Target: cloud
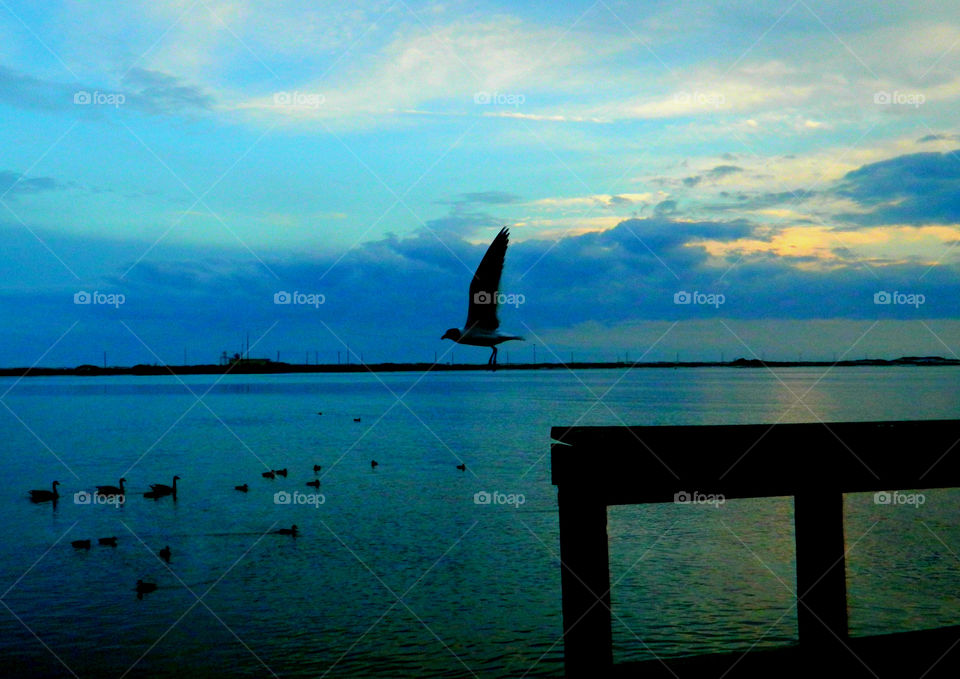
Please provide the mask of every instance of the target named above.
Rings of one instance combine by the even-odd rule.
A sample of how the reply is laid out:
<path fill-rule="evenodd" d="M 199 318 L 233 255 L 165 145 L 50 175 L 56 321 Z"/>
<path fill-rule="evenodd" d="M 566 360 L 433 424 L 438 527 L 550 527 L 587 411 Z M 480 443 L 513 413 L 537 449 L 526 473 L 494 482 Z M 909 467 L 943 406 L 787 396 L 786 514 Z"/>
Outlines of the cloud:
<path fill-rule="evenodd" d="M 846 174 L 834 189 L 836 194 L 851 199 L 867 210 L 863 212 L 838 215 L 840 219 L 863 225 L 892 224 L 927 224 L 960 222 L 960 156 L 957 151 L 942 152 L 927 152 L 903 155 L 863 166 Z"/>
<path fill-rule="evenodd" d="M 210 110 L 214 105 L 214 98 L 198 87 L 184 84 L 179 78 L 167 73 L 139 68 L 132 68 L 122 82 L 129 93 L 130 104 L 148 113 L 161 114 L 176 113 L 194 110 Z"/>
<path fill-rule="evenodd" d="M 28 177 L 20 173 L 8 170 L 0 170 L 0 196 L 23 194 L 33 194 L 48 191 L 62 190 L 71 187 L 71 184 L 65 184 L 51 177 Z"/>

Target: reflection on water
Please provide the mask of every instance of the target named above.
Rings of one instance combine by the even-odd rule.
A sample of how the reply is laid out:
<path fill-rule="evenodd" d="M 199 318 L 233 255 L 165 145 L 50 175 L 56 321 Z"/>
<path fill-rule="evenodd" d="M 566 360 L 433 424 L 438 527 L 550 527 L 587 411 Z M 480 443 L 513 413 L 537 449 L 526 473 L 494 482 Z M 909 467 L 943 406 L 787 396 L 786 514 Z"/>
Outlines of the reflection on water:
<path fill-rule="evenodd" d="M 0 653 L 19 676 L 121 675 L 128 669 L 152 676 L 266 676 L 464 676 L 561 675 L 562 658 L 556 493 L 549 476 L 549 428 L 568 424 L 694 424 L 957 417 L 956 370 L 939 368 L 832 370 L 792 369 L 777 371 L 718 369 L 610 371 L 339 375 L 204 376 L 174 377 L 43 378 L 19 380 L 4 400 L 0 462 L 5 473 L 0 572 Z M 635 658 L 788 643 L 794 636 L 791 500 L 731 501 L 718 510 L 700 505 L 611 509 L 611 563 L 613 571 L 616 656 Z M 959 546 L 952 492 L 933 493 L 920 510 L 877 506 L 848 498 L 852 626 L 862 633 L 958 622 L 956 577 Z M 116 481 L 127 477 L 128 500 L 120 505 L 75 504 L 72 494 Z M 524 505 L 477 505 L 473 497 L 480 491 L 524 494 Z M 31 504 L 25 490 L 46 487 L 60 480 L 60 503 Z M 178 498 L 143 499 L 150 483 L 168 483 L 179 474 Z M 323 494 L 324 502 L 275 504 L 279 491 Z M 158 590 L 136 599 L 136 580 L 158 583 Z M 263 470 L 289 468 L 288 478 L 263 479 Z M 268 532 L 294 524 L 301 530 L 297 538 Z M 169 570 L 156 553 L 167 544 L 172 548 Z M 71 548 L 75 539 L 93 539 L 90 551 Z M 97 537 L 118 536 L 117 547 L 99 546 Z"/>

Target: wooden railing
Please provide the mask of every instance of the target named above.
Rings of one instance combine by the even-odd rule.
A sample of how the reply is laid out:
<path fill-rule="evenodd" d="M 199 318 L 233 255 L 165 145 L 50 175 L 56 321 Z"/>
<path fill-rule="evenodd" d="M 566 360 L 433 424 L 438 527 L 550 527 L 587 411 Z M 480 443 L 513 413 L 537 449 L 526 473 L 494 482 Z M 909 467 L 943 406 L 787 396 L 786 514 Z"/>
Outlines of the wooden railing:
<path fill-rule="evenodd" d="M 887 676 L 893 667 L 916 667 L 916 673 L 898 671 L 897 676 L 960 676 L 960 626 L 852 639 L 848 634 L 843 509 L 843 493 L 960 487 L 960 420 L 709 426 L 553 427 L 552 480 L 558 488 L 565 665 L 568 676 L 750 676 L 770 672 L 770 676 L 810 676 L 827 668 L 848 673 L 844 676 Z M 677 493 L 695 491 L 732 498 L 793 496 L 795 519 L 798 645 L 779 649 L 614 665 L 613 659 L 607 517 L 608 505 L 673 502 Z"/>

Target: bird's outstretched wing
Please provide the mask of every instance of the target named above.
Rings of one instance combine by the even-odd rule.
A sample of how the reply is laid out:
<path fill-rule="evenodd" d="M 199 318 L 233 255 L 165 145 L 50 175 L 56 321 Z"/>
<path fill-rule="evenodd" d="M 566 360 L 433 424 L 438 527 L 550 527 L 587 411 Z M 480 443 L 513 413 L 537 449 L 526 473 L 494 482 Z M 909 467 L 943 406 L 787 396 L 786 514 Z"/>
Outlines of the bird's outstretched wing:
<path fill-rule="evenodd" d="M 505 226 L 494 239 L 481 261 L 472 279 L 469 290 L 469 302 L 466 329 L 475 328 L 493 331 L 499 327 L 499 321 L 497 317 L 497 296 L 508 243 L 509 232 Z"/>

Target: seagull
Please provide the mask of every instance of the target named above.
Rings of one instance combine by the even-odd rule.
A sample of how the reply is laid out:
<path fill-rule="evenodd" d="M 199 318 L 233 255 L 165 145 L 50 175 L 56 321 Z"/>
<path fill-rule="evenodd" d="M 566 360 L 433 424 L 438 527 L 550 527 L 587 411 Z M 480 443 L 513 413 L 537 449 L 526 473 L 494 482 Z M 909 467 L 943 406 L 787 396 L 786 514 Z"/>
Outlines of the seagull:
<path fill-rule="evenodd" d="M 500 282 L 509 236 L 508 228 L 504 227 L 492 242 L 480 263 L 470 283 L 468 313 L 464 329 L 451 328 L 447 330 L 441 339 L 451 339 L 457 343 L 470 345 L 491 347 L 492 351 L 488 364 L 492 370 L 496 370 L 497 344 L 511 340 L 525 340 L 520 336 L 503 334 L 499 330 L 499 321 L 497 317 L 497 300 Z"/>
<path fill-rule="evenodd" d="M 31 502 L 37 503 L 49 501 L 55 501 L 59 498 L 59 494 L 57 490 L 57 486 L 60 485 L 58 481 L 53 481 L 52 486 L 52 491 L 42 490 L 30 490 L 29 493 Z"/>

